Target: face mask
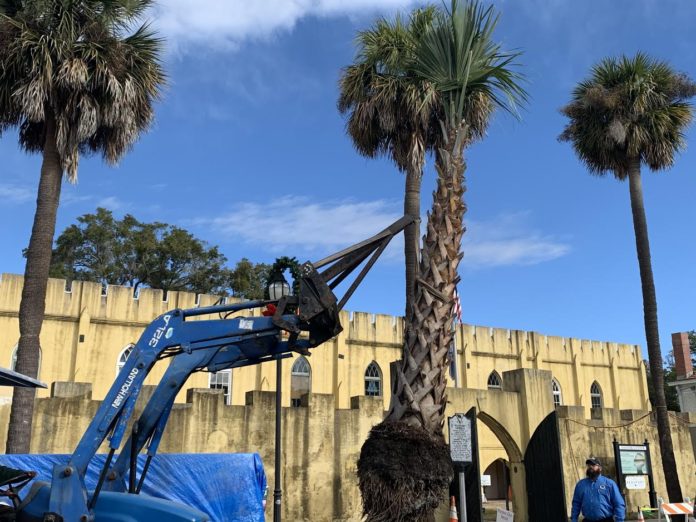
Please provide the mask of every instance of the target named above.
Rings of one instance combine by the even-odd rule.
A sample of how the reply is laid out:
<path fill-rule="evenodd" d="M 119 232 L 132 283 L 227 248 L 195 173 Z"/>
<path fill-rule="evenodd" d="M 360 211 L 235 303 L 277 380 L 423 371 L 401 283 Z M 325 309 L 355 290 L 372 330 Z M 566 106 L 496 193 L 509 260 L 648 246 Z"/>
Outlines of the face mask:
<path fill-rule="evenodd" d="M 600 472 L 599 470 L 595 470 L 591 468 L 589 468 L 586 470 L 586 474 L 588 478 L 593 479 L 597 478 L 600 474 Z"/>

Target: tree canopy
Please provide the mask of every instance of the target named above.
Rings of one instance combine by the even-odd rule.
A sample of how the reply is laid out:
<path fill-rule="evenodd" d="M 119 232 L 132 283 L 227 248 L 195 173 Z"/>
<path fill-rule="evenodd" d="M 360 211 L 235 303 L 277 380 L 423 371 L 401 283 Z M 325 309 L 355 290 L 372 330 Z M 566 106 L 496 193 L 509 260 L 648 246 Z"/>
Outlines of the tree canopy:
<path fill-rule="evenodd" d="M 60 167 L 70 180 L 76 180 L 79 156 L 88 153 L 100 153 L 108 163 L 114 164 L 131 148 L 139 136 L 152 122 L 154 104 L 166 79 L 161 64 L 162 42 L 146 23 L 137 24 L 153 3 L 149 0 L 115 0 L 47 1 L 0 0 L 0 133 L 8 127 L 18 127 L 20 146 L 28 152 L 43 152 L 48 131 L 56 131 L 56 147 L 60 160 Z"/>
<path fill-rule="evenodd" d="M 245 258 L 239 261 L 233 269 L 226 267 L 227 259 L 216 246 L 210 246 L 183 228 L 158 222 L 149 223 L 141 222 L 129 213 L 120 219 L 115 218 L 112 212 L 103 208 L 98 208 L 95 213 L 79 216 L 76 223 L 66 228 L 57 239 L 52 257 L 50 275 L 71 280 L 93 281 L 103 284 L 115 284 L 137 288 L 144 286 L 165 290 L 179 290 L 220 295 L 233 295 L 237 297 L 251 299 L 262 299 L 266 283 L 269 266 L 262 263 L 256 264 Z"/>
<path fill-rule="evenodd" d="M 559 139 L 571 143 L 576 153 L 592 174 L 601 175 L 611 172 L 619 179 L 627 178 L 631 159 L 637 158 L 655 172 L 673 166 L 675 154 L 685 147 L 685 130 L 691 121 L 693 108 L 688 100 L 696 95 L 696 83 L 689 77 L 673 70 L 668 63 L 654 59 L 642 53 L 638 53 L 633 57 L 607 58 L 598 63 L 592 70 L 589 78 L 579 83 L 572 93 L 572 101 L 560 111 L 570 119 Z"/>

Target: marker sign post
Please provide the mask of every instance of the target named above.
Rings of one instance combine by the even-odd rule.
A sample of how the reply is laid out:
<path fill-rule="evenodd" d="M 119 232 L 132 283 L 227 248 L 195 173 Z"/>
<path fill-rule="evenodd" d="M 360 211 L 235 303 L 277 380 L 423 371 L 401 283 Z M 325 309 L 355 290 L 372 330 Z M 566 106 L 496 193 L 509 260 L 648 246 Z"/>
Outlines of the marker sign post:
<path fill-rule="evenodd" d="M 651 507 L 657 507 L 657 495 L 654 486 L 652 467 L 649 444 L 647 440 L 642 444 L 622 444 L 615 440 L 613 441 L 617 475 L 617 484 L 624 482 L 626 489 L 633 490 L 642 490 L 646 489 L 645 485 L 647 480 L 649 498 Z"/>
<path fill-rule="evenodd" d="M 448 419 L 450 452 L 454 467 L 458 470 L 459 474 L 460 504 L 460 518 L 462 522 L 467 522 L 466 503 L 466 490 L 464 469 L 466 464 L 472 463 L 472 432 L 471 420 L 463 414 L 456 414 Z"/>

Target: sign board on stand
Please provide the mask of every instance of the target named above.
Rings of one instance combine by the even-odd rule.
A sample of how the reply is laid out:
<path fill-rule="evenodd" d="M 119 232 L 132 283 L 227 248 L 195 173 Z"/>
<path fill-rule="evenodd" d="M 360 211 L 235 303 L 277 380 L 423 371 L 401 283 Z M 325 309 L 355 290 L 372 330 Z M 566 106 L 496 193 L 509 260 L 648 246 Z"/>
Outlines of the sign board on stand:
<path fill-rule="evenodd" d="M 473 458 L 472 449 L 472 421 L 464 414 L 458 413 L 448 418 L 449 438 L 450 454 L 454 467 L 459 473 L 459 487 L 461 510 L 461 522 L 467 522 L 465 470 L 465 466 L 472 463 Z M 480 473 L 477 469 L 476 474 Z"/>
<path fill-rule="evenodd" d="M 483 474 L 485 475 L 481 475 L 481 486 L 491 486 L 492 482 L 491 481 L 491 475 L 489 475 Z"/>
<path fill-rule="evenodd" d="M 653 476 L 649 444 L 647 439 L 641 444 L 623 444 L 614 439 L 613 443 L 615 460 L 617 473 L 617 482 L 621 488 L 622 482 L 627 490 L 648 490 L 648 496 L 651 508 L 656 508 L 658 505 Z"/>
<path fill-rule="evenodd" d="M 513 522 L 514 518 L 514 514 L 513 512 L 498 508 L 497 513 L 496 522 Z"/>
<path fill-rule="evenodd" d="M 463 467 L 463 465 L 472 462 L 472 453 L 471 420 L 463 414 L 456 414 L 449 418 L 449 438 L 451 458 L 455 466 Z"/>

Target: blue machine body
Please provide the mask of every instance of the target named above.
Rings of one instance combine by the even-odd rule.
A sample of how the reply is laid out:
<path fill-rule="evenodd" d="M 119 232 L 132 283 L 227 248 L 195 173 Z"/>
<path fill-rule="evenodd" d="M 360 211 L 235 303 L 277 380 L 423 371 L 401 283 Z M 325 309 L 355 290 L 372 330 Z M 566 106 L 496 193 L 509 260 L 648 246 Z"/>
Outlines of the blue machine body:
<path fill-rule="evenodd" d="M 207 522 L 211 519 L 204 513 L 177 502 L 157 498 L 142 494 L 134 495 L 112 492 L 103 492 L 99 495 L 93 510 L 93 515 L 99 522 L 139 522 L 149 520 L 153 521 L 180 522 Z M 45 514 L 49 508 L 51 493 L 51 485 L 45 482 L 36 482 L 31 493 L 31 502 L 21 509 L 17 518 L 18 522 L 43 522 Z"/>

